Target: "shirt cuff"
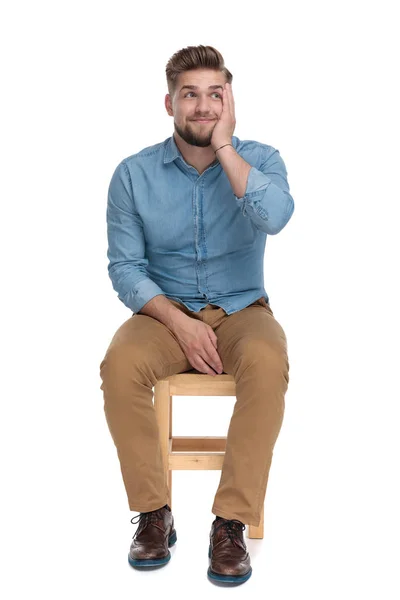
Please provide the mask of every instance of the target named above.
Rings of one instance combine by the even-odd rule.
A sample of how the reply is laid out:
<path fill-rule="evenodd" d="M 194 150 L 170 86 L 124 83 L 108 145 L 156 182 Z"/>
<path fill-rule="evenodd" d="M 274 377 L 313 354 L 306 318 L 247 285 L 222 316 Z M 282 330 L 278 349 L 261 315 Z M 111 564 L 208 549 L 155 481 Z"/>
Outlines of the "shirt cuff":
<path fill-rule="evenodd" d="M 269 177 L 254 167 L 251 167 L 248 176 L 245 194 L 242 198 L 240 198 L 234 195 L 237 202 L 242 211 L 243 214 L 245 214 L 246 205 L 251 207 L 262 219 L 267 219 L 268 215 L 261 205 L 259 203 L 259 199 L 263 197 L 268 187 L 272 182 Z"/>
<path fill-rule="evenodd" d="M 165 296 L 164 291 L 154 282 L 148 278 L 143 280 L 138 283 L 133 291 L 130 291 L 122 301 L 129 308 L 135 313 L 138 313 L 144 305 L 148 302 L 154 297 L 161 294 Z"/>

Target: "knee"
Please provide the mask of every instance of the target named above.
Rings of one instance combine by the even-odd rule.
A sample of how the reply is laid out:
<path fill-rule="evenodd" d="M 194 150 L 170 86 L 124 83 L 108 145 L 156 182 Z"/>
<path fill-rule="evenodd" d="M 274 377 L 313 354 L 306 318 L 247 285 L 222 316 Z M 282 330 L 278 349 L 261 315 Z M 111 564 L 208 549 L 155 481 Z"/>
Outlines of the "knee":
<path fill-rule="evenodd" d="M 246 347 L 243 351 L 243 355 L 246 367 L 264 371 L 282 373 L 282 372 L 287 374 L 289 370 L 289 366 L 286 341 L 282 339 L 282 343 L 273 342 L 263 339 L 256 339 L 246 343 Z"/>
<path fill-rule="evenodd" d="M 122 345 L 110 346 L 100 364 L 100 376 L 103 381 L 106 379 L 115 381 L 119 381 L 132 376 L 138 368 L 140 370 L 142 352 L 134 345 L 130 345 L 120 344 Z"/>

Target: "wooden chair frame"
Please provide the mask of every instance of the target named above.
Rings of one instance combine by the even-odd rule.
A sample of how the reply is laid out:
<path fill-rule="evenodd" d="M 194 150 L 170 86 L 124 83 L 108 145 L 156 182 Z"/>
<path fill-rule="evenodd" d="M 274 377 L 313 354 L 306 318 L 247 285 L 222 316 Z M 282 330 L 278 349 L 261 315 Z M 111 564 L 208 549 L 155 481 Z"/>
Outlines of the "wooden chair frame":
<path fill-rule="evenodd" d="M 162 453 L 170 495 L 168 503 L 172 510 L 172 470 L 217 470 L 222 468 L 226 445 L 226 436 L 219 437 L 215 436 L 172 436 L 172 396 L 236 396 L 236 387 L 233 375 L 223 374 L 214 376 L 205 374 L 194 369 L 186 372 L 167 377 L 157 382 L 154 388 L 154 403 L 160 435 Z M 264 507 L 263 505 L 259 526 L 248 525 L 247 533 L 249 538 L 263 539 L 264 535 Z"/>

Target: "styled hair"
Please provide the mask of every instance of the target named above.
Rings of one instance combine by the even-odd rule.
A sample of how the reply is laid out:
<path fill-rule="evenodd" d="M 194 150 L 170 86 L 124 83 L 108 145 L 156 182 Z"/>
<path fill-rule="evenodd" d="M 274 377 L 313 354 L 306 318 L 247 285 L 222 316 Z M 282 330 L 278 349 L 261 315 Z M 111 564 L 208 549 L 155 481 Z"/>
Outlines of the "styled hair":
<path fill-rule="evenodd" d="M 195 69 L 212 69 L 220 71 L 225 75 L 227 84 L 232 82 L 233 76 L 229 70 L 225 67 L 223 57 L 218 50 L 211 46 L 198 45 L 200 46 L 189 46 L 178 51 L 170 58 L 166 66 L 166 72 L 168 91 L 172 98 L 176 90 L 178 75 L 183 72 Z"/>

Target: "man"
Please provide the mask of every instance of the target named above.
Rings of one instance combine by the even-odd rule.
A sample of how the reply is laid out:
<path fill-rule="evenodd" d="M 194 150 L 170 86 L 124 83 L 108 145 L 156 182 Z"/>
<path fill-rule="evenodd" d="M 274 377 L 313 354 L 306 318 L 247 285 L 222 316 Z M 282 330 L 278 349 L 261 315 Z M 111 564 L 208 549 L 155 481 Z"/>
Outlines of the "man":
<path fill-rule="evenodd" d="M 233 135 L 236 123 L 231 73 L 226 69 L 221 54 L 209 45 L 182 49 L 169 60 L 166 71 L 169 92 L 165 98 L 166 111 L 174 120 L 174 135 L 123 160 L 116 169 L 110 183 L 107 209 L 109 274 L 119 298 L 134 313 L 116 332 L 100 366 L 106 419 L 116 447 L 131 511 L 139 511 L 139 525 L 129 551 L 129 563 L 135 567 L 167 564 L 171 556 L 168 548 L 177 540 L 160 446 L 153 400 L 153 386 L 164 377 L 194 369 L 212 375 L 223 372 L 234 375 L 237 397 L 227 436 L 227 444 L 220 482 L 211 511 L 216 517 L 211 526 L 209 578 L 220 581 L 242 583 L 250 577 L 252 568 L 242 533 L 246 524 L 259 525 L 274 447 L 284 417 L 284 397 L 290 380 L 286 334 L 274 317 L 263 283 L 263 259 L 267 235 L 275 235 L 285 227 L 294 210 L 285 165 L 276 148 L 254 141 L 243 141 Z"/>

